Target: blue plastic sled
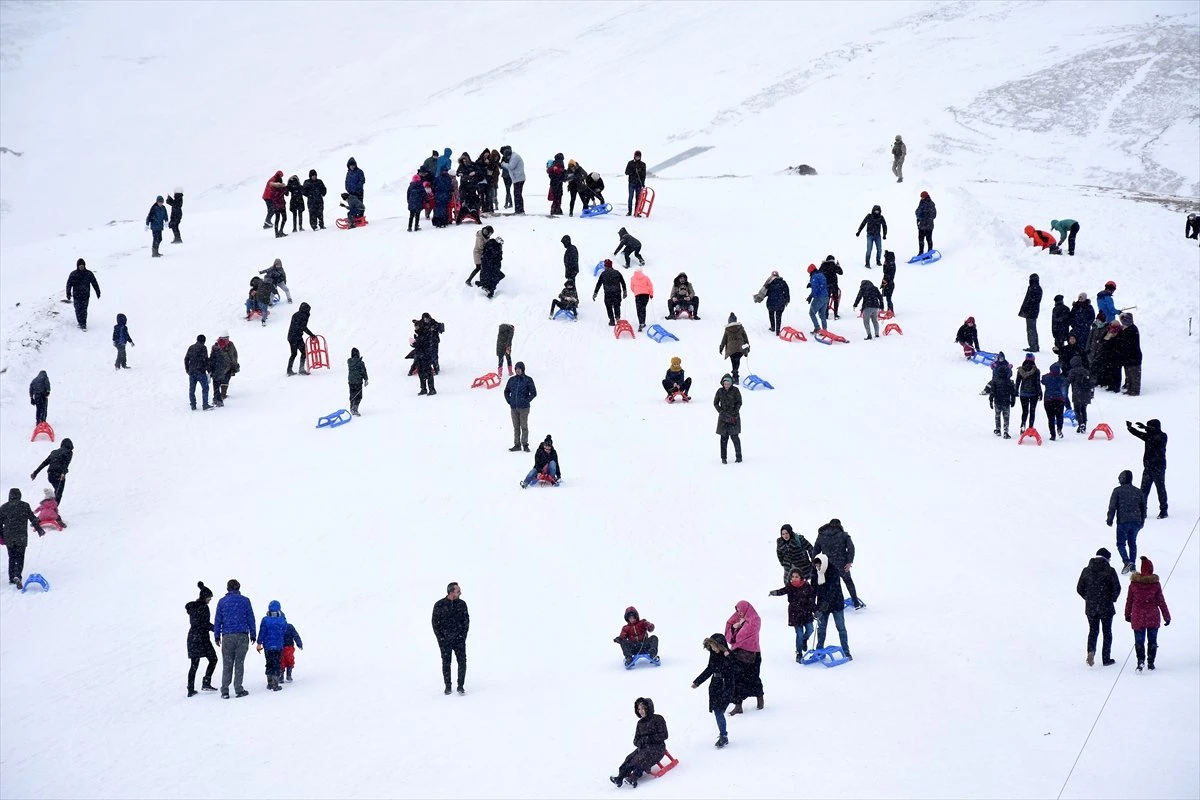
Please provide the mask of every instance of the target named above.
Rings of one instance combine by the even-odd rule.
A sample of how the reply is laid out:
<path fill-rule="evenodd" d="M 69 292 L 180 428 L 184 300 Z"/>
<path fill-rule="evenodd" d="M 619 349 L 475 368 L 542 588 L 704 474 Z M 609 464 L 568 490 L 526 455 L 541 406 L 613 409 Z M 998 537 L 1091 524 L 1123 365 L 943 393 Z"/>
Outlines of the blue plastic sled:
<path fill-rule="evenodd" d="M 907 263 L 912 264 L 930 264 L 939 261 L 942 256 L 939 250 L 930 250 L 923 254 L 917 255 L 909 259 Z"/>
<path fill-rule="evenodd" d="M 33 573 L 28 576 L 25 581 L 21 591 L 24 593 L 30 586 L 35 584 L 41 586 L 44 592 L 50 590 L 49 582 L 41 574 Z"/>
<path fill-rule="evenodd" d="M 830 646 L 822 648 L 808 650 L 802 658 L 801 664 L 810 665 L 819 663 L 826 667 L 832 667 L 839 666 L 848 662 L 849 660 L 844 654 L 840 646 Z"/>
<path fill-rule="evenodd" d="M 581 218 L 588 218 L 606 214 L 612 211 L 612 204 L 595 204 L 581 212 Z"/>
<path fill-rule="evenodd" d="M 1070 422 L 1072 426 L 1078 426 L 1076 415 L 1073 409 L 1068 408 L 1064 410 L 1064 419 Z"/>
<path fill-rule="evenodd" d="M 279 304 L 281 300 L 281 298 L 278 292 L 272 294 L 270 305 L 272 307 Z"/>
<path fill-rule="evenodd" d="M 751 374 L 746 377 L 743 382 L 744 387 L 752 391 L 760 389 L 765 389 L 772 390 L 776 387 L 756 375 Z"/>
<path fill-rule="evenodd" d="M 984 365 L 989 367 L 994 366 L 997 358 L 997 354 L 984 351 L 977 351 L 968 359 L 973 363 Z"/>
<path fill-rule="evenodd" d="M 647 330 L 647 334 L 649 338 L 656 342 L 661 343 L 665 340 L 680 341 L 677 337 L 658 324 L 653 324 Z"/>
<path fill-rule="evenodd" d="M 652 657 L 647 653 L 638 653 L 633 658 L 631 662 L 625 666 L 625 670 L 631 670 L 640 662 L 644 661 L 656 667 L 661 665 L 661 661 L 659 657 Z"/>
<path fill-rule="evenodd" d="M 553 316 L 554 320 L 565 319 L 569 321 L 576 321 L 577 318 L 575 312 L 568 309 L 559 309 Z"/>
<path fill-rule="evenodd" d="M 846 598 L 844 601 L 844 608 L 847 610 L 854 610 L 854 602 L 852 598 Z M 864 609 L 866 606 L 864 602 Z"/>
<path fill-rule="evenodd" d="M 341 409 L 330 414 L 320 417 L 316 426 L 318 428 L 335 428 L 352 421 L 353 417 L 346 409 Z"/>
<path fill-rule="evenodd" d="M 593 277 L 598 277 L 604 269 L 604 260 L 598 262 L 593 271 Z"/>

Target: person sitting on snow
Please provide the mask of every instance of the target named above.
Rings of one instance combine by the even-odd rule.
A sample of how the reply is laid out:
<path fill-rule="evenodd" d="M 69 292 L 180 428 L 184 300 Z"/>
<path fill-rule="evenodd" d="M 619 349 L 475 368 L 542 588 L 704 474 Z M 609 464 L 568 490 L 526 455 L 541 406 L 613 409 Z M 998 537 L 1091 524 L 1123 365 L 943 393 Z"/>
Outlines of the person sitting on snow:
<path fill-rule="evenodd" d="M 579 298 L 575 284 L 574 279 L 567 279 L 562 290 L 556 299 L 552 299 L 550 310 L 550 318 L 553 319 L 556 310 L 560 309 L 569 312 L 578 318 L 579 304 Z"/>
<path fill-rule="evenodd" d="M 625 666 L 630 666 L 637 655 L 648 654 L 652 660 L 657 661 L 658 637 L 650 634 L 655 630 L 655 625 L 647 620 L 641 619 L 636 608 L 630 605 L 625 611 L 624 619 L 626 624 L 622 627 L 618 636 L 612 640 L 621 647 L 624 657 Z"/>
<path fill-rule="evenodd" d="M 969 348 L 971 352 L 967 353 L 968 358 L 981 349 L 979 344 L 976 326 L 974 316 L 966 318 L 964 323 L 957 331 L 955 341 L 964 347 L 965 353 Z"/>
<path fill-rule="evenodd" d="M 692 383 L 691 379 L 686 377 L 679 357 L 672 357 L 662 385 L 667 394 L 667 402 L 674 402 L 674 393 L 678 392 L 682 393 L 682 398 L 685 402 L 690 401 L 689 391 Z"/>
<path fill-rule="evenodd" d="M 521 488 L 525 488 L 537 481 L 542 480 L 556 486 L 560 484 L 561 478 L 558 455 L 553 445 L 552 436 L 548 434 L 535 453 L 535 461 L 534 466 L 520 483 Z"/>
<path fill-rule="evenodd" d="M 61 529 L 68 527 L 59 514 L 58 504 L 55 498 L 55 494 L 53 488 L 46 488 L 44 491 L 44 498 L 35 511 L 39 521 L 43 526 L 56 525 Z"/>
<path fill-rule="evenodd" d="M 1034 246 L 1046 249 L 1057 247 L 1057 241 L 1053 235 L 1045 231 L 1037 230 L 1031 225 L 1027 225 L 1023 232 L 1031 239 Z"/>
<path fill-rule="evenodd" d="M 361 224 L 365 216 L 365 206 L 362 200 L 355 195 L 347 193 L 342 193 L 341 198 L 344 202 L 339 205 L 348 209 L 348 228 L 354 228 Z"/>

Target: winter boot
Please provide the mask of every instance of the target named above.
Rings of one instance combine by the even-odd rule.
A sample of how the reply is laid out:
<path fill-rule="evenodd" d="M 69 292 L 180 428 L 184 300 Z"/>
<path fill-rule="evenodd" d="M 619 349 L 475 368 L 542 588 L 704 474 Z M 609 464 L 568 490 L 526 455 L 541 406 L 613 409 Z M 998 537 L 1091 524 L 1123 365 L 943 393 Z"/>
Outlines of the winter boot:
<path fill-rule="evenodd" d="M 457 687 L 457 694 L 461 696 L 465 696 L 466 692 L 465 691 L 465 687 L 461 685 Z"/>
<path fill-rule="evenodd" d="M 510 364 L 507 367 L 507 373 L 509 377 L 513 376 L 513 368 Z"/>
<path fill-rule="evenodd" d="M 194 689 L 195 688 L 190 687 L 188 689 L 187 697 L 189 698 L 199 693 Z"/>
<path fill-rule="evenodd" d="M 1103 666 L 1110 666 L 1115 664 L 1116 662 L 1114 659 L 1106 657 L 1102 661 Z"/>
<path fill-rule="evenodd" d="M 1134 568 L 1133 562 L 1125 562 L 1122 571 L 1122 575 L 1128 574 L 1132 572 Z"/>
<path fill-rule="evenodd" d="M 286 676 L 285 680 L 288 682 L 293 682 L 292 672 L 292 668 L 288 667 L 286 670 Z"/>
<path fill-rule="evenodd" d="M 268 675 L 266 679 L 266 688 L 273 691 L 275 687 L 275 680 L 274 676 Z"/>
<path fill-rule="evenodd" d="M 757 709 L 761 711 L 764 707 L 764 696 L 760 694 L 756 697 L 757 703 Z"/>
<path fill-rule="evenodd" d="M 522 446 L 522 451 L 529 454 L 530 450 L 529 446 L 527 443 L 523 443 Z"/>
<path fill-rule="evenodd" d="M 1158 649 L 1157 645 L 1149 645 L 1147 649 L 1147 666 L 1149 670 L 1155 670 L 1155 662 L 1157 650 Z"/>
<path fill-rule="evenodd" d="M 428 380 L 428 384 L 429 388 L 428 394 L 431 396 L 436 395 L 437 393 L 434 383 L 434 380 L 431 376 Z"/>
<path fill-rule="evenodd" d="M 1094 661 L 1095 653 L 1094 651 L 1088 651 L 1087 653 L 1086 662 L 1089 667 L 1094 665 Z"/>
<path fill-rule="evenodd" d="M 230 697 L 229 693 L 227 690 L 223 690 L 220 695 L 222 699 L 229 699 Z"/>
<path fill-rule="evenodd" d="M 1137 671 L 1142 671 L 1145 660 L 1145 650 L 1143 645 L 1137 644 L 1135 641 L 1135 653 L 1137 660 Z"/>
<path fill-rule="evenodd" d="M 742 707 L 742 703 L 738 701 L 730 712 L 730 716 L 734 715 L 738 715 L 744 713 Z"/>
<path fill-rule="evenodd" d="M 301 363 L 298 371 L 300 375 L 304 375 L 306 376 L 310 374 L 306 367 L 304 363 Z"/>
<path fill-rule="evenodd" d="M 719 749 L 725 747 L 728 743 L 728 738 L 726 734 L 720 734 L 714 746 Z"/>
<path fill-rule="evenodd" d="M 803 655 L 801 652 L 797 651 L 795 654 L 795 659 L 798 664 L 802 663 L 802 659 Z"/>
<path fill-rule="evenodd" d="M 213 686 L 209 680 L 204 680 L 202 683 L 202 690 L 207 691 L 217 691 L 217 688 Z"/>
<path fill-rule="evenodd" d="M 610 776 L 609 779 L 617 788 L 620 788 L 622 784 L 622 778 L 619 776 Z"/>
<path fill-rule="evenodd" d="M 1011 437 L 1008 431 L 1006 429 L 1003 434 L 1003 439 L 1007 440 L 1011 439 Z"/>
<path fill-rule="evenodd" d="M 1168 518 L 1167 510 L 1163 507 L 1156 519 L 1164 519 Z"/>
<path fill-rule="evenodd" d="M 1001 431 L 999 428 L 995 428 L 994 431 L 994 435 L 998 437 L 1001 435 Z"/>
<path fill-rule="evenodd" d="M 249 692 L 243 688 L 242 690 L 235 691 L 235 697 L 240 698 L 248 696 Z"/>
<path fill-rule="evenodd" d="M 420 389 L 417 396 L 424 396 L 428 394 L 427 383 L 423 378 L 420 384 Z"/>

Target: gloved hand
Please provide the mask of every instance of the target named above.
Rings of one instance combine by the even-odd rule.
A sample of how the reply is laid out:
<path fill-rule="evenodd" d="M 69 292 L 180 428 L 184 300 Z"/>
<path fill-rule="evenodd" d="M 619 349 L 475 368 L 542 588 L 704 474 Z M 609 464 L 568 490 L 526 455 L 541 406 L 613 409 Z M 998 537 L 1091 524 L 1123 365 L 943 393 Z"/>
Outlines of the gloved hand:
<path fill-rule="evenodd" d="M 369 381 L 368 380 L 364 380 L 364 386 L 368 386 L 369 385 Z"/>
<path fill-rule="evenodd" d="M 1110 519 L 1106 521 L 1107 526 L 1112 527 L 1113 523 L 1114 522 Z"/>
<path fill-rule="evenodd" d="M 861 230 L 855 233 L 857 239 L 859 236 L 860 238 Z"/>
<path fill-rule="evenodd" d="M 618 643 L 618 645 L 621 641 L 620 637 L 615 637 L 613 640 L 614 643 Z"/>

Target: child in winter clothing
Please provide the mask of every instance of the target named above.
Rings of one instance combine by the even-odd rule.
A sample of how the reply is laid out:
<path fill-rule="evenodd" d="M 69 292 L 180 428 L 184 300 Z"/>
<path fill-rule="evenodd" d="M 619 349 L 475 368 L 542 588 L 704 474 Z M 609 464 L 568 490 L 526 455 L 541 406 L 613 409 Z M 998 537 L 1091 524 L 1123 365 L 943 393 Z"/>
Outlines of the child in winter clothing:
<path fill-rule="evenodd" d="M 630 666 L 633 662 L 635 656 L 643 653 L 648 654 L 654 662 L 658 664 L 658 636 L 650 635 L 655 629 L 654 624 L 645 619 L 641 619 L 636 608 L 630 605 L 625 611 L 624 619 L 626 624 L 621 628 L 618 636 L 612 640 L 621 647 L 624 657 L 625 666 Z"/>
<path fill-rule="evenodd" d="M 546 480 L 554 486 L 561 485 L 561 472 L 558 456 L 550 435 L 547 435 L 535 453 L 535 462 L 534 466 L 520 483 L 521 488 L 525 488 L 539 480 Z"/>
<path fill-rule="evenodd" d="M 709 709 L 714 715 L 720 733 L 715 746 L 720 749 L 728 744 L 725 711 L 733 700 L 738 671 L 736 662 L 730 656 L 730 651 L 724 635 L 720 633 L 714 633 L 703 641 L 703 648 L 708 652 L 709 660 L 705 670 L 696 677 L 690 686 L 694 689 L 709 680 Z"/>
<path fill-rule="evenodd" d="M 662 385 L 667 394 L 667 402 L 674 402 L 674 395 L 676 391 L 682 393 L 682 399 L 686 402 L 690 401 L 689 391 L 692 383 L 691 379 L 686 377 L 679 357 L 672 357 Z"/>
<path fill-rule="evenodd" d="M 273 285 L 277 289 L 283 291 L 289 304 L 293 302 L 289 289 L 286 283 L 287 279 L 286 273 L 283 268 L 281 259 L 276 258 L 271 267 L 261 271 L 257 274 L 265 276 L 266 281 Z"/>
<path fill-rule="evenodd" d="M 354 194 L 342 193 L 341 198 L 344 202 L 339 205 L 348 209 L 347 219 L 349 228 L 353 228 L 363 224 L 365 216 L 365 206 L 362 200 Z"/>
<path fill-rule="evenodd" d="M 289 682 L 293 681 L 292 671 L 295 666 L 295 649 L 303 649 L 302 640 L 296 628 L 289 622 L 284 630 L 283 649 L 281 655 L 280 666 L 286 673 L 285 681 Z"/>
<path fill-rule="evenodd" d="M 1067 374 L 1067 380 L 1070 387 L 1072 407 L 1075 413 L 1077 425 L 1077 432 L 1081 434 L 1085 433 L 1087 428 L 1087 408 L 1092 399 L 1095 383 L 1090 373 L 1083 365 L 1082 357 L 1075 355 L 1071 360 L 1070 364 L 1071 368 Z"/>
<path fill-rule="evenodd" d="M 816 596 L 814 587 L 804 580 L 798 567 L 790 570 L 788 582 L 782 588 L 769 592 L 770 597 L 786 595 L 788 599 L 788 624 L 795 629 L 796 662 L 800 663 L 803 655 L 806 651 L 809 639 L 813 632 L 813 623 L 816 606 Z"/>
<path fill-rule="evenodd" d="M 564 287 L 556 299 L 552 299 L 549 318 L 553 319 L 555 312 L 559 309 L 571 312 L 577 319 L 579 315 L 579 296 L 573 279 L 568 278 L 564 283 Z M 509 373 L 511 376 L 511 357 L 509 362 Z"/>
<path fill-rule="evenodd" d="M 504 323 L 499 326 L 496 343 L 497 369 L 497 375 L 503 374 L 503 367 L 507 364 L 508 375 L 513 376 L 513 365 L 511 352 L 515 329 L 511 324 Z M 552 301 L 551 312 L 551 318 L 553 315 L 555 301 Z M 576 305 L 578 303 L 576 294 Z"/>
<path fill-rule="evenodd" d="M 971 316 L 965 319 L 965 323 L 957 330 L 955 341 L 963 346 L 965 356 L 969 358 L 981 349 L 979 343 L 975 321 L 975 317 Z"/>
<path fill-rule="evenodd" d="M 66 524 L 59 514 L 58 507 L 58 503 L 56 499 L 54 490 L 50 488 L 44 488 L 44 498 L 36 509 L 35 512 L 40 524 L 44 527 L 56 526 L 61 530 L 67 528 Z"/>
<path fill-rule="evenodd" d="M 293 232 L 297 232 L 297 225 L 300 231 L 304 231 L 303 222 L 303 217 L 305 209 L 305 205 L 303 187 L 301 182 L 297 175 L 293 175 L 289 179 L 286 186 L 286 192 L 290 195 L 289 208 L 291 212 L 293 227 Z"/>
<path fill-rule="evenodd" d="M 880 285 L 881 292 L 887 304 L 887 309 L 894 312 L 892 297 L 894 290 L 896 267 L 895 255 L 893 251 L 885 251 L 884 255 L 883 272 L 883 280 Z"/>
<path fill-rule="evenodd" d="M 1153 571 L 1153 563 L 1142 555 L 1139 574 L 1132 575 L 1128 590 L 1124 616 L 1131 625 L 1135 636 L 1135 650 L 1138 660 L 1137 671 L 1142 671 L 1144 663 L 1151 670 L 1155 670 L 1155 661 L 1157 650 L 1157 635 L 1160 624 L 1160 610 L 1163 626 L 1170 626 L 1171 616 L 1163 595 L 1159 578 Z"/>
<path fill-rule="evenodd" d="M 421 229 L 419 224 L 421 213 L 425 205 L 427 194 L 427 186 L 419 175 L 413 175 L 406 193 L 407 206 L 409 211 L 408 232 Z"/>
<path fill-rule="evenodd" d="M 1068 385 L 1067 380 L 1062 374 L 1061 366 L 1056 362 L 1050 366 L 1050 374 L 1041 378 L 1041 382 L 1044 387 L 1044 407 L 1048 420 L 1050 441 L 1054 441 L 1063 435 L 1063 423 L 1064 409 L 1068 403 Z"/>
<path fill-rule="evenodd" d="M 281 690 L 281 660 L 284 643 L 285 632 L 288 626 L 286 618 L 283 614 L 278 600 L 272 600 L 268 607 L 268 615 L 261 619 L 257 640 L 257 651 L 265 652 L 267 684 L 268 689 L 276 691 Z"/>
<path fill-rule="evenodd" d="M 810 288 L 810 293 L 806 300 L 810 305 L 810 319 L 814 326 L 812 333 L 816 333 L 820 330 L 827 328 L 829 293 L 826 276 L 819 272 L 815 264 L 810 264 L 807 269 L 809 276 L 809 282 L 806 288 Z"/>
<path fill-rule="evenodd" d="M 645 266 L 645 261 L 640 252 L 642 244 L 635 238 L 627 232 L 626 228 L 623 227 L 618 230 L 619 240 L 619 245 L 614 251 L 614 256 L 621 252 L 624 256 L 624 268 L 629 269 L 631 265 L 630 256 L 635 256 L 641 266 Z"/>
<path fill-rule="evenodd" d="M 368 384 L 368 375 L 366 366 L 357 348 L 352 348 L 350 357 L 347 361 L 348 371 L 348 382 L 350 406 L 350 411 L 353 416 L 360 416 L 359 407 L 362 397 L 363 387 Z"/>
<path fill-rule="evenodd" d="M 1027 225 L 1024 229 L 1025 235 L 1030 238 L 1032 244 L 1037 247 L 1044 249 L 1054 248 L 1057 244 L 1055 237 L 1047 232 L 1035 229 L 1033 225 Z"/>
<path fill-rule="evenodd" d="M 1022 406 L 1021 429 L 1023 431 L 1035 425 L 1036 403 L 1042 396 L 1040 371 L 1036 365 L 1033 353 L 1027 353 L 1022 364 L 1016 371 L 1014 379 L 1014 385 Z"/>
<path fill-rule="evenodd" d="M 642 267 L 638 265 L 631 279 L 630 287 L 635 297 L 635 303 L 639 324 L 638 329 L 639 333 L 645 328 L 647 303 L 653 298 L 653 285 L 650 278 L 644 274 Z"/>
<path fill-rule="evenodd" d="M 1009 432 L 1010 409 L 1016 404 L 1016 393 L 1006 362 L 1002 360 L 1003 353 L 999 355 L 993 377 L 985 387 L 984 392 L 989 398 L 989 407 L 994 409 L 995 426 L 994 435 L 1001 436 L 1003 422 L 1003 438 L 1007 439 L 1011 438 Z"/>
<path fill-rule="evenodd" d="M 114 369 L 129 369 L 126 360 L 126 344 L 134 346 L 135 344 L 127 328 L 127 317 L 123 314 L 118 314 L 116 318 L 116 323 L 113 330 L 113 343 L 117 353 L 114 365 Z"/>

